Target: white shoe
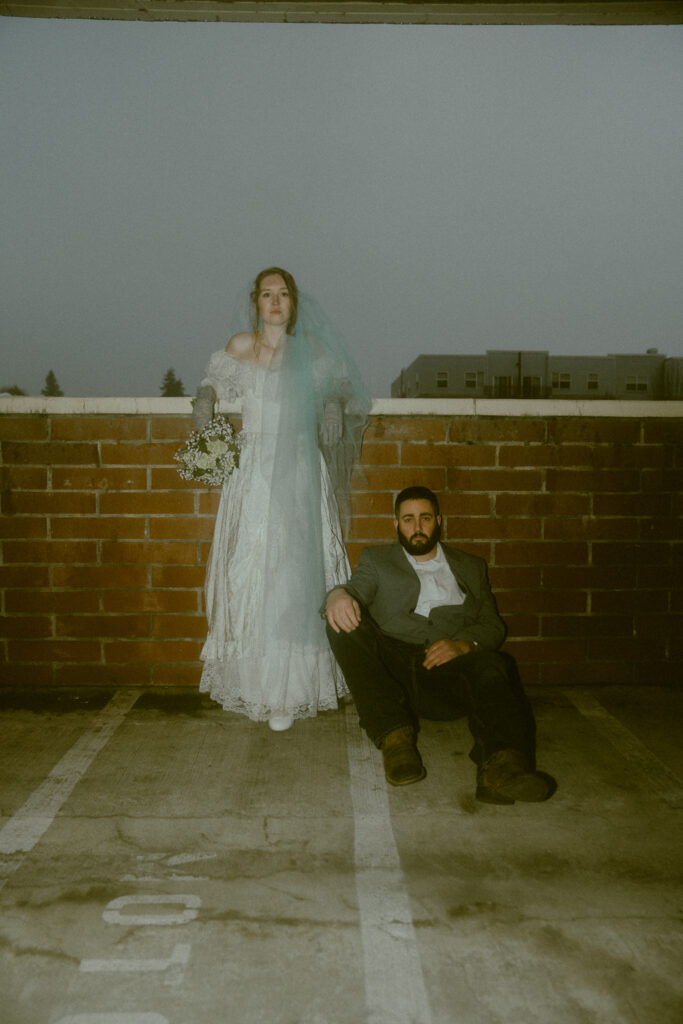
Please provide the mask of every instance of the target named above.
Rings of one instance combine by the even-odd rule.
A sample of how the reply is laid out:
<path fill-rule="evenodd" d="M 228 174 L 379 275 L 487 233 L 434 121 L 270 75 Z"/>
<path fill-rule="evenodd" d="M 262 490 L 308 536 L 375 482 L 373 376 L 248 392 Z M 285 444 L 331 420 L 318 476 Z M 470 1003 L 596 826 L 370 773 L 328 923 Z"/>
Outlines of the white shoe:
<path fill-rule="evenodd" d="M 268 722 L 270 729 L 274 731 L 284 731 L 289 729 L 293 723 L 293 717 L 285 712 L 279 712 L 271 715 Z"/>

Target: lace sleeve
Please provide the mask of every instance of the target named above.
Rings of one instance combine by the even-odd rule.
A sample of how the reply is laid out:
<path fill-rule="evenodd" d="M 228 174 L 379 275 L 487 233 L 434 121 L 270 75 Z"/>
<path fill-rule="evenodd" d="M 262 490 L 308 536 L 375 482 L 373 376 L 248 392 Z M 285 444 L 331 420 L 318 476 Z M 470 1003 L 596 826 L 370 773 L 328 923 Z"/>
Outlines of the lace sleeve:
<path fill-rule="evenodd" d="M 234 359 L 224 349 L 212 354 L 206 370 L 206 375 L 202 381 L 201 385 L 209 385 L 213 387 L 218 398 L 233 401 L 241 397 L 243 392 L 242 375 L 242 367 L 239 360 Z"/>

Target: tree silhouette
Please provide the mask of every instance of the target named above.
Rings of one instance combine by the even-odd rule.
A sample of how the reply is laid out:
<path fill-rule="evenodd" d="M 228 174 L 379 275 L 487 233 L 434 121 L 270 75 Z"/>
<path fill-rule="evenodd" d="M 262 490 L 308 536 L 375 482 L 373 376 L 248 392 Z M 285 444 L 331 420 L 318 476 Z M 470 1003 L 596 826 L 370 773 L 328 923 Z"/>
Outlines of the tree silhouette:
<path fill-rule="evenodd" d="M 56 397 L 63 396 L 63 392 L 59 385 L 56 377 L 52 369 L 46 374 L 45 384 L 41 392 L 42 395 L 47 396 L 52 396 Z"/>
<path fill-rule="evenodd" d="M 176 377 L 175 372 L 173 368 L 169 368 L 166 373 L 162 381 L 160 388 L 162 397 L 179 397 L 185 395 L 183 381 Z"/>
<path fill-rule="evenodd" d="M 0 394 L 19 396 L 26 395 L 27 393 L 26 391 L 16 385 L 5 387 L 0 388 Z"/>

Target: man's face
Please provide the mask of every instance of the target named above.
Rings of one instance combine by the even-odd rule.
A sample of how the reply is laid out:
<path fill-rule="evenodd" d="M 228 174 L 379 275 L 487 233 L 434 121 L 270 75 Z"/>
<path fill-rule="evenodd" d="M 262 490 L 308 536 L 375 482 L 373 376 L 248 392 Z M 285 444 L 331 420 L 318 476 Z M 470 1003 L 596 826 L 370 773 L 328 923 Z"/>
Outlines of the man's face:
<path fill-rule="evenodd" d="M 415 557 L 428 555 L 435 549 L 440 537 L 441 516 L 435 516 L 431 503 L 425 499 L 416 499 L 402 502 L 398 511 L 398 518 L 394 520 L 397 533 L 398 540 L 408 553 Z"/>

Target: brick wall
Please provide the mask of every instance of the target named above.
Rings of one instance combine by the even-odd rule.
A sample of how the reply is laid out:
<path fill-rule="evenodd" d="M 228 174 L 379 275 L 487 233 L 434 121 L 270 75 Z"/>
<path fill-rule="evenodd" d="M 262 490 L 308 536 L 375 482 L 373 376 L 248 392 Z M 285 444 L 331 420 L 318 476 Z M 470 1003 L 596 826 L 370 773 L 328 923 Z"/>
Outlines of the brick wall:
<path fill-rule="evenodd" d="M 626 683 L 679 683 L 683 648 L 680 533 L 683 403 L 470 402 L 377 400 L 363 446 L 363 464 L 355 473 L 348 546 L 353 563 L 363 545 L 392 539 L 392 495 L 403 486 L 422 482 L 441 494 L 445 539 L 489 560 L 491 580 L 510 633 L 505 647 L 517 658 L 525 684 Z M 205 632 L 202 586 L 218 495 L 181 481 L 172 455 L 190 430 L 189 400 L 87 399 L 0 399 L 2 466 L 0 680 L 7 685 L 196 685 L 199 675 L 198 655 Z"/>

